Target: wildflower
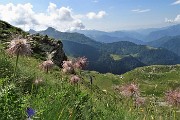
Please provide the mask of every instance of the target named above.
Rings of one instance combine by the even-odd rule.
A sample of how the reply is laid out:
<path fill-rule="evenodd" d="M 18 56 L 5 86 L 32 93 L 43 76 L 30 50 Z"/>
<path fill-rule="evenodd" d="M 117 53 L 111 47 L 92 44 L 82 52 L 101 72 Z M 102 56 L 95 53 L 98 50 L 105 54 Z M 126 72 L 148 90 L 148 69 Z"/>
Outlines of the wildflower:
<path fill-rule="evenodd" d="M 62 71 L 65 73 L 74 73 L 74 70 L 72 61 L 63 61 L 62 67 L 63 67 Z"/>
<path fill-rule="evenodd" d="M 87 64 L 87 58 L 83 57 L 79 58 L 75 61 L 74 66 L 74 68 L 79 69 L 83 69 Z"/>
<path fill-rule="evenodd" d="M 26 111 L 28 115 L 28 118 L 31 118 L 34 114 L 35 116 L 35 111 L 31 108 L 28 107 Z"/>
<path fill-rule="evenodd" d="M 45 71 L 47 72 L 52 68 L 54 64 L 52 60 L 49 60 L 42 62 L 39 67 Z"/>
<path fill-rule="evenodd" d="M 70 83 L 73 84 L 77 84 L 80 80 L 80 79 L 77 75 L 73 75 L 70 80 Z"/>
<path fill-rule="evenodd" d="M 73 67 L 73 62 L 71 61 L 63 61 L 63 63 L 62 67 L 64 68 L 69 67 Z"/>
<path fill-rule="evenodd" d="M 165 93 L 165 98 L 168 103 L 176 106 L 180 106 L 180 91 L 176 90 L 171 91 L 173 90 L 171 90 Z"/>
<path fill-rule="evenodd" d="M 139 106 L 144 105 L 145 101 L 145 99 L 141 97 L 137 97 L 135 100 L 136 107 L 137 106 Z"/>
<path fill-rule="evenodd" d="M 14 55 L 12 54 L 19 55 L 29 55 L 32 51 L 30 47 L 30 45 L 27 41 L 26 39 L 21 39 L 17 38 L 19 39 L 15 39 L 10 42 L 9 47 L 7 50 L 8 53 Z"/>
<path fill-rule="evenodd" d="M 124 96 L 129 97 L 135 97 L 139 96 L 139 89 L 137 85 L 132 83 L 128 85 L 125 85 L 119 88 L 120 93 Z"/>
<path fill-rule="evenodd" d="M 73 66 L 74 68 L 78 69 L 82 69 L 82 67 L 80 63 L 79 62 L 75 62 Z"/>
<path fill-rule="evenodd" d="M 54 51 L 50 53 L 48 51 L 47 54 L 47 60 L 43 62 L 39 65 L 39 67 L 48 73 L 49 70 L 53 67 L 54 63 L 52 60 L 52 58 L 54 55 L 56 51 Z"/>

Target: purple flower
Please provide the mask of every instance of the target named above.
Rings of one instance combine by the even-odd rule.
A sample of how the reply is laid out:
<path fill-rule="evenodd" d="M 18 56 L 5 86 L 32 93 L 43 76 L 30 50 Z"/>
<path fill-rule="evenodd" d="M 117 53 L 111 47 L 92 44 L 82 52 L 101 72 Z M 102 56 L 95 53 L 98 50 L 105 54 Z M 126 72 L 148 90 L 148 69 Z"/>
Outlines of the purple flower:
<path fill-rule="evenodd" d="M 28 118 L 32 117 L 35 113 L 35 111 L 31 108 L 28 107 L 26 111 L 28 115 Z"/>

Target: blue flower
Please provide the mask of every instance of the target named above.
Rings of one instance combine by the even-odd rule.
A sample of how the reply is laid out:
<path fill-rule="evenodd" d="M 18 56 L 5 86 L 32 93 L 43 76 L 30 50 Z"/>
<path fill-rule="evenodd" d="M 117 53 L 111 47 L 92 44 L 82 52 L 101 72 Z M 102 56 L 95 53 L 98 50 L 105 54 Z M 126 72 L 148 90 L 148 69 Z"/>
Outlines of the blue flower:
<path fill-rule="evenodd" d="M 35 113 L 35 111 L 31 108 L 28 107 L 26 111 L 28 115 L 29 118 L 33 116 Z"/>

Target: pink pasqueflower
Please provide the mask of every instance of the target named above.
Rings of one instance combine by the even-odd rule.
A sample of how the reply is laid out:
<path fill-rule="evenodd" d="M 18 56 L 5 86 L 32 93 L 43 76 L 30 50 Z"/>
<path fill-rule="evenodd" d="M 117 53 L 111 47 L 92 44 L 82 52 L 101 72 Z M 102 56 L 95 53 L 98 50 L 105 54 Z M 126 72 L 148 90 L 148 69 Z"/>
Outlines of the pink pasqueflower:
<path fill-rule="evenodd" d="M 121 86 L 119 89 L 120 93 L 124 96 L 129 97 L 135 97 L 139 96 L 139 89 L 137 85 L 133 83 L 130 84 Z"/>
<path fill-rule="evenodd" d="M 52 68 L 54 64 L 52 60 L 49 60 L 45 61 L 40 64 L 40 68 L 47 72 Z"/>
<path fill-rule="evenodd" d="M 145 98 L 139 97 L 138 96 L 135 100 L 136 107 L 137 106 L 145 105 L 144 104 L 145 102 Z"/>
<path fill-rule="evenodd" d="M 75 61 L 73 65 L 75 67 L 73 68 L 79 69 L 83 69 L 87 64 L 87 58 L 83 57 L 78 58 L 76 61 Z"/>
<path fill-rule="evenodd" d="M 65 73 L 74 73 L 74 71 L 73 62 L 71 61 L 63 61 L 62 67 L 63 67 L 62 71 Z"/>
<path fill-rule="evenodd" d="M 70 80 L 70 83 L 73 84 L 77 84 L 80 80 L 79 76 L 75 75 L 73 75 Z"/>
<path fill-rule="evenodd" d="M 31 54 L 32 50 L 31 51 L 30 45 L 27 41 L 27 39 L 15 39 L 11 41 L 9 45 L 9 48 L 7 50 L 8 53 L 14 55 L 27 55 Z"/>
<path fill-rule="evenodd" d="M 168 103 L 176 106 L 180 106 L 180 90 L 169 90 L 171 91 L 167 91 L 165 94 L 165 99 Z"/>

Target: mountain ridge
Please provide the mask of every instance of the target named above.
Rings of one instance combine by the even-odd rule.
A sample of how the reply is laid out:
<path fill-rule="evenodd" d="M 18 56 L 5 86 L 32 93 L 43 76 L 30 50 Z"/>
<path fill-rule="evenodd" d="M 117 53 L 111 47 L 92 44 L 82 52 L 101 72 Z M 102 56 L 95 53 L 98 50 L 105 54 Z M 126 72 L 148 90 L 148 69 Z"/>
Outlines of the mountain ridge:
<path fill-rule="evenodd" d="M 110 43 L 104 43 L 98 42 L 88 37 L 83 34 L 76 33 L 60 32 L 52 28 L 49 28 L 49 29 L 39 32 L 39 34 L 47 35 L 55 38 L 64 41 L 64 48 L 68 55 L 74 57 L 88 56 L 89 62 L 89 66 L 86 68 L 89 70 L 96 70 L 103 73 L 110 72 L 117 74 L 121 74 L 126 72 L 137 67 L 140 67 L 148 65 L 159 64 L 175 64 L 180 63 L 180 57 L 174 53 L 168 50 L 160 48 L 155 48 L 144 45 L 138 45 L 132 42 L 126 41 L 121 41 Z M 112 59 L 111 54 L 119 55 L 122 59 L 116 60 Z M 125 66 L 122 65 L 124 64 Z"/>

